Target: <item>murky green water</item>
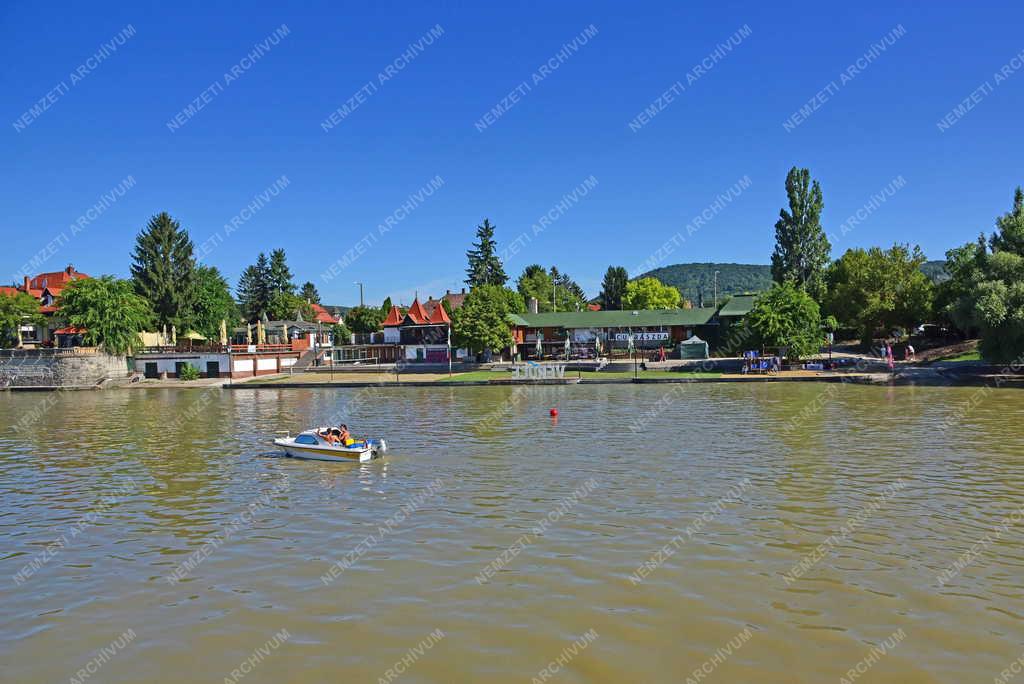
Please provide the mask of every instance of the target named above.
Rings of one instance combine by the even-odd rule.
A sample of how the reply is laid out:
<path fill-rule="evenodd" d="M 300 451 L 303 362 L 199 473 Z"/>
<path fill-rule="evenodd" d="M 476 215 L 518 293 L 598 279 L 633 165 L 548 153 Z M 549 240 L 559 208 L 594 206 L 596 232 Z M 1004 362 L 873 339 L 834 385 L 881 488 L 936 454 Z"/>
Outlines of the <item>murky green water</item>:
<path fill-rule="evenodd" d="M 189 391 L 154 390 L 0 395 L 0 674 L 3 682 L 404 682 L 687 682 L 766 682 L 990 682 L 1024 652 L 1024 393 L 1016 390 L 838 386 L 779 384 L 523 388 Z M 360 466 L 279 459 L 267 443 L 277 432 L 323 422 L 340 413 L 351 427 L 388 438 L 392 451 L 384 461 Z M 561 410 L 556 424 L 546 414 L 552 405 Z"/>

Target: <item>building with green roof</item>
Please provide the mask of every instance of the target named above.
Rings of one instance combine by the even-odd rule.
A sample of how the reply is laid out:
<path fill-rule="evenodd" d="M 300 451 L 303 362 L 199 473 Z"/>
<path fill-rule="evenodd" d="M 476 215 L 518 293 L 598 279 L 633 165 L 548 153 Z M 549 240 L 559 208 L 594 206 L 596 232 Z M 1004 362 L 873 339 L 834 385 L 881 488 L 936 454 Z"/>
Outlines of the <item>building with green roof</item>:
<path fill-rule="evenodd" d="M 718 325 L 715 307 L 657 310 L 614 310 L 512 314 L 509 318 L 516 343 L 523 358 L 536 358 L 538 337 L 544 355 L 562 355 L 567 337 L 575 357 L 586 357 L 600 349 L 604 352 L 614 348 L 625 349 L 632 335 L 636 349 L 672 348 L 694 335 L 704 338 L 717 336 L 715 329 Z"/>

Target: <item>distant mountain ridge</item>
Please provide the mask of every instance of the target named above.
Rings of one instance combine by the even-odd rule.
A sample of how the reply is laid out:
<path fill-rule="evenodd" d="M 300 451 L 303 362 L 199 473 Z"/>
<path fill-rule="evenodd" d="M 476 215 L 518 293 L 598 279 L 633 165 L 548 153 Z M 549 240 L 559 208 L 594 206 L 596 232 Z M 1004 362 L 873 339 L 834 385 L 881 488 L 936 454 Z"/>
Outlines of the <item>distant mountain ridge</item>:
<path fill-rule="evenodd" d="M 718 296 L 759 292 L 770 289 L 773 282 L 770 264 L 706 263 L 682 263 L 658 268 L 645 273 L 637 277 L 654 277 L 663 283 L 677 288 L 684 298 L 688 299 L 696 305 L 700 303 L 702 297 L 705 304 L 711 304 L 714 296 L 714 273 L 718 270 Z M 933 282 L 938 283 L 949 278 L 945 260 L 932 260 L 922 264 L 921 269 Z"/>
<path fill-rule="evenodd" d="M 771 269 L 770 265 L 756 264 L 718 263 L 683 263 L 657 268 L 637 277 L 654 277 L 663 283 L 677 288 L 684 297 L 692 301 L 696 306 L 702 300 L 710 306 L 714 296 L 715 272 L 718 271 L 717 288 L 719 298 L 725 295 L 764 291 L 770 288 L 772 283 Z"/>

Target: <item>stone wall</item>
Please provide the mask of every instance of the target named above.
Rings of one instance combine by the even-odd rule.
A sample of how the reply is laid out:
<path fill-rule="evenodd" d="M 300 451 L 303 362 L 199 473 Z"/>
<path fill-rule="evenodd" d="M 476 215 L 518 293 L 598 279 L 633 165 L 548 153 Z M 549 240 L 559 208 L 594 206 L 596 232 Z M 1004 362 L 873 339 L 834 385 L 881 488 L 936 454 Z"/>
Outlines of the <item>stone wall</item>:
<path fill-rule="evenodd" d="M 19 350 L 7 351 L 0 353 L 0 387 L 91 386 L 106 378 L 126 378 L 129 374 L 125 357 L 110 355 L 99 351 L 82 348 L 64 349 Z"/>

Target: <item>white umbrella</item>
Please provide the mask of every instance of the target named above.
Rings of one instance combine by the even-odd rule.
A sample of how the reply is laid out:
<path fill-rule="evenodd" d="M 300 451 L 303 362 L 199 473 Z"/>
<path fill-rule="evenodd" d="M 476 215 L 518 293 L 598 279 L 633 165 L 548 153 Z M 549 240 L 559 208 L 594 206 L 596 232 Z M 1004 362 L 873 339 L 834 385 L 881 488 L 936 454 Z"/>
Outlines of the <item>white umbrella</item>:
<path fill-rule="evenodd" d="M 571 353 L 571 342 L 568 333 L 567 333 L 564 346 L 566 360 L 569 360 Z"/>
<path fill-rule="evenodd" d="M 252 327 L 250 323 L 246 323 L 246 344 L 251 346 L 252 342 Z"/>
<path fill-rule="evenodd" d="M 539 332 L 536 339 L 536 353 L 539 359 L 543 357 L 542 335 Z"/>

